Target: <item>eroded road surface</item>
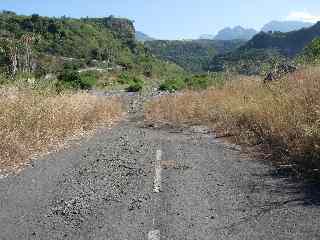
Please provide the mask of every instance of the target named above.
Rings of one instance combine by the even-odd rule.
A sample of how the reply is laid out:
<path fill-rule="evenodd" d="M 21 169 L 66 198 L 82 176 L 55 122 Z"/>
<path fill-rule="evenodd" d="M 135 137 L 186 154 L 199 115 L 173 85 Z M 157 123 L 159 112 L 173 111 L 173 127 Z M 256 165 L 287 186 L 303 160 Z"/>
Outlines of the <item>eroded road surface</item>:
<path fill-rule="evenodd" d="M 53 240 L 58 239 L 135 240 L 177 240 L 264 239 L 268 240 L 277 239 L 315 240 L 320 238 L 320 195 L 317 185 L 307 184 L 292 181 L 283 176 L 276 174 L 276 170 L 264 163 L 252 160 L 226 145 L 218 143 L 210 134 L 147 128 L 137 121 L 127 120 L 110 130 L 101 130 L 96 136 L 64 150 L 36 161 L 16 176 L 10 176 L 0 180 L 0 240 L 27 239 Z"/>

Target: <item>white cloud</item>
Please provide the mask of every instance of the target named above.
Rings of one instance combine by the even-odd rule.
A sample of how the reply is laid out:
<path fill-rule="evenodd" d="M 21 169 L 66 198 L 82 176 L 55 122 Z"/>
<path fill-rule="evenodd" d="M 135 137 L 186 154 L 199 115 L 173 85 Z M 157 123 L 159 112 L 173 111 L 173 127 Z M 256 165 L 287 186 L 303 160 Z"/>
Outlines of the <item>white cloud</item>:
<path fill-rule="evenodd" d="M 299 21 L 310 22 L 314 23 L 320 21 L 320 16 L 317 16 L 313 15 L 306 10 L 302 11 L 294 11 L 290 12 L 288 16 L 287 15 L 286 20 L 294 20 Z"/>

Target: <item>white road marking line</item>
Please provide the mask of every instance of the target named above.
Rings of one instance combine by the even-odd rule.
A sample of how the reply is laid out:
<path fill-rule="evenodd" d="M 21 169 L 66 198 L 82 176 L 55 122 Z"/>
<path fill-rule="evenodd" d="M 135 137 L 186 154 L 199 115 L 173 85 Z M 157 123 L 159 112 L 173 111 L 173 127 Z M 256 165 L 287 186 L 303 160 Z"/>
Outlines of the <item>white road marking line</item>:
<path fill-rule="evenodd" d="M 153 230 L 155 231 L 150 231 L 148 234 L 148 240 L 160 240 L 160 231 L 158 230 Z"/>
<path fill-rule="evenodd" d="M 161 170 L 162 172 L 161 163 L 162 152 L 161 150 L 157 150 L 156 154 L 155 169 L 154 183 L 154 187 L 153 191 L 158 194 L 161 190 Z M 148 240 L 160 240 L 160 230 L 153 230 L 148 233 Z M 155 218 L 153 218 L 153 228 L 155 224 Z"/>
<path fill-rule="evenodd" d="M 9 175 L 0 175 L 0 180 L 3 179 L 7 178 Z"/>
<path fill-rule="evenodd" d="M 161 190 L 161 170 L 162 172 L 161 164 L 161 160 L 162 152 L 161 150 L 157 150 L 156 155 L 155 169 L 154 184 L 154 191 L 155 193 L 159 193 Z"/>

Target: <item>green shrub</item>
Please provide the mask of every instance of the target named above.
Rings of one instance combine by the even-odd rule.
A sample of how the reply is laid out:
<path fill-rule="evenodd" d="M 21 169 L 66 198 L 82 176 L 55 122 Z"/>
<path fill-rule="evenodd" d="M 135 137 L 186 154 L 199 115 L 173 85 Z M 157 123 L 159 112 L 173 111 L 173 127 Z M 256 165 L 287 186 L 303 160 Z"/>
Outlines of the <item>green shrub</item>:
<path fill-rule="evenodd" d="M 95 71 L 89 71 L 87 72 L 81 73 L 80 76 L 81 83 L 89 89 L 91 89 L 95 86 L 97 85 L 97 81 L 98 81 L 100 75 L 99 72 Z"/>
<path fill-rule="evenodd" d="M 186 79 L 185 81 L 188 88 L 195 90 L 206 89 L 209 87 L 213 86 L 216 87 L 222 87 L 224 84 L 226 80 L 227 76 L 223 73 L 209 73 L 211 74 L 201 75 L 195 75 Z"/>
<path fill-rule="evenodd" d="M 56 85 L 58 91 L 62 91 L 64 89 L 91 89 L 92 87 L 90 80 L 91 79 L 85 79 L 87 78 L 82 79 L 80 73 L 76 71 L 67 69 L 58 75 L 58 81 Z"/>
<path fill-rule="evenodd" d="M 163 83 L 160 85 L 159 90 L 164 91 L 175 91 L 183 89 L 186 85 L 184 80 L 181 78 L 175 78 L 177 79 L 173 79 L 167 80 Z"/>
<path fill-rule="evenodd" d="M 118 76 L 117 82 L 120 84 L 124 84 L 122 85 L 126 84 L 130 84 L 132 76 L 131 78 L 128 72 L 124 72 L 122 73 Z"/>
<path fill-rule="evenodd" d="M 0 85 L 3 85 L 7 83 L 8 82 L 8 78 L 4 73 L 0 73 Z"/>
<path fill-rule="evenodd" d="M 142 79 L 135 77 L 130 81 L 129 85 L 126 90 L 129 92 L 138 92 L 142 90 L 144 85 L 144 81 Z"/>
<path fill-rule="evenodd" d="M 144 85 L 144 81 L 140 78 L 139 77 L 134 75 L 127 72 L 124 72 L 120 74 L 117 81 L 118 83 L 123 85 L 127 85 L 129 86 L 125 89 L 129 92 L 137 92 L 142 90 Z"/>
<path fill-rule="evenodd" d="M 74 70 L 74 71 L 79 69 L 83 67 L 85 67 L 84 63 L 83 63 L 79 60 L 74 60 L 72 61 L 71 61 L 63 63 L 63 68 L 66 70 Z"/>
<path fill-rule="evenodd" d="M 160 85 L 159 90 L 164 91 L 174 91 L 181 90 L 185 88 L 188 88 L 193 90 L 197 90 L 206 89 L 211 86 L 220 87 L 224 85 L 226 78 L 225 74 L 221 73 L 212 73 L 208 75 L 195 75 L 187 77 L 177 78 L 176 78 L 172 80 L 167 80 L 163 83 Z"/>
<path fill-rule="evenodd" d="M 210 84 L 210 80 L 208 76 L 209 75 L 196 75 L 185 79 L 185 82 L 187 87 L 193 89 L 204 89 L 208 88 Z"/>

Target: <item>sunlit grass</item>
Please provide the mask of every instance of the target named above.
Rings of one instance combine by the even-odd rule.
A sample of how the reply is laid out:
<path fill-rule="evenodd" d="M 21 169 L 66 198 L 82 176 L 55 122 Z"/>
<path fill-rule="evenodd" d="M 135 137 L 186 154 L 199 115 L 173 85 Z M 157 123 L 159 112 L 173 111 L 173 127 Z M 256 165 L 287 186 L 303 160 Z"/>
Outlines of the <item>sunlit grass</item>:
<path fill-rule="evenodd" d="M 109 99 L 98 97 L 83 93 L 56 95 L 43 95 L 30 90 L 17 90 L 10 88 L 0 89 L 0 168 L 14 167 L 27 161 L 35 153 L 45 151 L 51 146 L 59 144 L 65 139 L 82 133 L 86 131 L 95 129 L 97 126 L 102 125 L 106 126 L 110 124 L 121 115 L 121 105 L 117 99 Z"/>

